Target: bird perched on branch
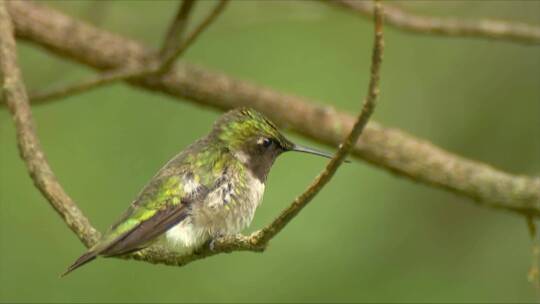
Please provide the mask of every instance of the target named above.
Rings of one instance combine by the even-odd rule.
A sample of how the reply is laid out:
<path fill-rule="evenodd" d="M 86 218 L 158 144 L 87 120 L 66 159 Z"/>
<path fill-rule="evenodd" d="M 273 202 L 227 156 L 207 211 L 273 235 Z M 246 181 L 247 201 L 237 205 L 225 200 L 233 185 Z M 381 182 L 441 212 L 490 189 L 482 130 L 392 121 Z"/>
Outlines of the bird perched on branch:
<path fill-rule="evenodd" d="M 192 144 L 169 161 L 150 181 L 143 189 L 128 209 L 115 224 L 111 226 L 99 242 L 76 260 L 62 275 L 65 275 L 100 256 L 107 257 L 122 255 L 140 250 L 157 242 L 175 251 L 187 254 L 217 237 L 239 233 L 251 223 L 256 209 L 261 202 L 268 173 L 276 158 L 284 152 L 295 151 L 313 154 L 330 158 L 328 154 L 292 143 L 281 134 L 273 123 L 257 111 L 247 108 L 240 108 L 228 112 L 219 118 L 208 135 Z"/>

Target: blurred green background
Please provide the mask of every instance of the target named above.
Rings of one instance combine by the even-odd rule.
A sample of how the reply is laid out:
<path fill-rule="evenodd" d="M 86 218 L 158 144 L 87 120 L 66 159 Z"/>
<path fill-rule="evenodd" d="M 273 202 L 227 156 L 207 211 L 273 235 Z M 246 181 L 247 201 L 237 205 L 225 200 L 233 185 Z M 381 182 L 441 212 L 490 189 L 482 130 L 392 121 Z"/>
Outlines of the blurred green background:
<path fill-rule="evenodd" d="M 265 254 L 237 253 L 207 259 L 179 268 L 115 259 L 101 259 L 60 280 L 57 276 L 85 249 L 34 187 L 18 154 L 12 121 L 5 107 L 0 110 L 0 296 L 2 302 L 81 302 L 312 301 L 533 301 L 535 294 L 526 277 L 530 262 L 530 243 L 524 219 L 513 214 L 477 207 L 468 199 L 401 178 L 360 161 L 342 167 L 332 183 L 278 236 Z M 385 125 L 400 128 L 446 149 L 514 173 L 536 175 L 540 172 L 540 47 L 482 39 L 446 38 L 406 33 L 387 26 L 381 100 L 374 117 Z M 48 158 L 62 185 L 101 232 L 114 221 L 161 165 L 194 140 L 204 135 L 220 113 L 205 107 L 118 84 L 33 108 L 38 133 Z M 216 23 L 187 51 L 183 60 L 283 91 L 312 98 L 352 113 L 356 111 L 367 87 L 373 28 L 369 20 L 317 2 L 233 1 Z M 171 1 L 117 1 L 98 4 L 87 1 L 46 2 L 67 13 L 158 48 L 178 3 Z M 323 159 L 293 154 L 280 157 L 269 177 L 265 199 L 250 230 L 262 227 L 293 199 L 326 164 Z M 523 21 L 540 25 L 540 1 L 517 2 L 461 1 L 397 3 L 419 13 L 473 18 L 479 16 Z M 92 75 L 93 71 L 66 61 L 30 44 L 19 44 L 19 58 L 29 90 L 71 83 Z M 201 18 L 214 3 L 206 1 L 196 7 L 195 18 Z M 314 145 L 302 138 L 291 135 L 296 141 Z"/>

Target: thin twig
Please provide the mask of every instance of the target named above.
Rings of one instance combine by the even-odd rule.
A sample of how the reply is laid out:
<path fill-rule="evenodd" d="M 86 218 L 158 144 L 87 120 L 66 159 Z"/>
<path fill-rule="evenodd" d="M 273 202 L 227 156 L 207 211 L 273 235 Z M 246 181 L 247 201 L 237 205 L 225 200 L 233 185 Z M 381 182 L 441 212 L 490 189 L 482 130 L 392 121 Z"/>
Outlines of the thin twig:
<path fill-rule="evenodd" d="M 403 177 L 461 195 L 482 206 L 507 210 L 521 215 L 529 214 L 535 217 L 540 217 L 540 178 L 507 173 L 487 164 L 457 155 L 399 129 L 386 127 L 371 120 L 352 152 L 353 156 Z M 196 66 L 180 63 L 175 69 L 157 79 L 147 78 L 129 82 L 134 86 L 162 93 L 182 102 L 189 101 L 222 110 L 243 106 L 253 107 L 267 115 L 277 123 L 288 126 L 290 130 L 318 142 L 332 146 L 338 145 L 354 124 L 355 119 L 345 112 L 339 111 L 329 106 L 321 106 L 320 102 L 284 93 Z M 62 56 L 94 68 L 103 70 L 131 65 L 135 62 L 145 62 L 151 53 L 142 45 L 132 40 L 99 29 L 71 18 L 60 12 L 29 1 L 10 1 L 8 6 L 14 19 L 18 38 L 29 41 Z"/>
<path fill-rule="evenodd" d="M 170 70 L 176 59 L 180 57 L 184 53 L 186 49 L 190 47 L 193 42 L 199 37 L 199 35 L 207 29 L 209 25 L 211 25 L 223 11 L 228 4 L 229 0 L 219 0 L 218 4 L 214 8 L 208 15 L 175 50 L 168 56 L 164 58 L 161 66 L 158 70 L 158 73 L 164 73 Z"/>
<path fill-rule="evenodd" d="M 88 91 L 99 87 L 105 85 L 120 81 L 129 80 L 135 78 L 148 76 L 153 74 L 158 70 L 157 65 L 148 64 L 148 66 L 131 68 L 121 68 L 121 69 L 104 72 L 98 76 L 93 77 L 82 81 L 78 83 L 62 87 L 49 89 L 45 91 L 41 92 L 32 93 L 29 98 L 33 104 L 37 104 L 68 97 L 72 95 Z"/>
<path fill-rule="evenodd" d="M 2 92 L 13 118 L 17 132 L 18 145 L 21 157 L 26 164 L 30 175 L 35 185 L 45 197 L 70 228 L 86 246 L 93 244 L 99 238 L 99 233 L 92 226 L 73 201 L 65 192 L 57 180 L 47 161 L 37 136 L 26 92 L 17 63 L 16 47 L 11 19 L 7 11 L 5 1 L 0 0 L 0 75 L 2 75 Z"/>
<path fill-rule="evenodd" d="M 380 69 L 382 61 L 384 47 L 383 32 L 383 19 L 381 3 L 377 0 L 374 6 L 374 17 L 375 29 L 371 68 L 371 75 L 367 94 L 361 111 L 351 131 L 344 141 L 335 155 L 325 168 L 305 191 L 295 199 L 293 203 L 286 209 L 269 225 L 262 230 L 259 236 L 260 242 L 265 243 L 272 238 L 278 233 L 310 202 L 331 179 L 348 154 L 359 138 L 374 110 L 379 94 Z"/>
<path fill-rule="evenodd" d="M 411 13 L 397 6 L 386 3 L 384 4 L 385 16 L 385 22 L 389 25 L 405 31 L 424 34 L 430 34 L 442 37 L 446 36 L 453 37 L 469 37 L 486 38 L 494 40 L 503 40 L 520 43 L 529 44 L 540 44 L 540 26 L 527 24 L 519 22 L 513 22 L 483 19 L 473 20 L 466 20 L 455 18 L 446 18 L 423 16 Z M 369 1 L 341 0 L 321 0 L 324 2 L 332 5 L 336 5 L 364 15 L 372 15 L 373 9 L 373 4 Z"/>
<path fill-rule="evenodd" d="M 192 1 L 187 1 L 181 6 L 177 15 L 174 19 L 165 40 L 162 54 L 166 56 L 162 58 L 150 58 L 145 65 L 136 67 L 129 66 L 106 72 L 75 84 L 70 85 L 63 87 L 50 89 L 42 92 L 38 92 L 30 95 L 30 99 L 32 103 L 42 103 L 61 99 L 76 94 L 88 91 L 102 86 L 111 84 L 115 82 L 147 77 L 153 75 L 159 75 L 168 72 L 174 63 L 192 44 L 216 19 L 226 7 L 228 0 L 220 0 L 208 15 L 189 35 L 183 42 L 178 45 L 173 45 L 176 41 L 168 36 L 174 33 L 181 33 L 187 21 L 187 15 L 191 10 L 192 4 L 187 9 L 186 6 Z M 168 51 L 164 51 L 166 47 Z"/>
<path fill-rule="evenodd" d="M 164 58 L 174 51 L 181 43 L 184 38 L 184 33 L 188 26 L 188 22 L 189 16 L 194 6 L 195 0 L 183 0 L 177 13 L 175 17 L 171 23 L 164 39 L 160 53 L 160 57 Z"/>

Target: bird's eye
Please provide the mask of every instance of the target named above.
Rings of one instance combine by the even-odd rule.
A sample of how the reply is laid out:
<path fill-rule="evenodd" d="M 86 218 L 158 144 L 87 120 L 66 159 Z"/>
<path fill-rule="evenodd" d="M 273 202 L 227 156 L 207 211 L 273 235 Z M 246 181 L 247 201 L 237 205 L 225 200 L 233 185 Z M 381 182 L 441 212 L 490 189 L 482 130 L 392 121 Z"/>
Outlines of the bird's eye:
<path fill-rule="evenodd" d="M 272 144 L 272 140 L 268 138 L 262 138 L 259 140 L 259 144 L 264 147 L 267 148 L 271 146 Z"/>

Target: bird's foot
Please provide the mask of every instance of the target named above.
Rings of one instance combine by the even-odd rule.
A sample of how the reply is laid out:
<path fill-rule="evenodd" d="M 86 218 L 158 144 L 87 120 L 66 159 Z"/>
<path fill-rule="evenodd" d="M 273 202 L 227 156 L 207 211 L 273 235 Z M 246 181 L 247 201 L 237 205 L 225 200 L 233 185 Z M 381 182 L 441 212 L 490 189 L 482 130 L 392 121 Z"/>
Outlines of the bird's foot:
<path fill-rule="evenodd" d="M 216 239 L 212 239 L 209 243 L 209 248 L 211 251 L 215 251 L 215 243 Z"/>
<path fill-rule="evenodd" d="M 211 251 L 215 251 L 218 240 L 224 237 L 226 235 L 222 234 L 218 234 L 218 235 L 212 238 L 209 243 L 208 246 Z"/>

